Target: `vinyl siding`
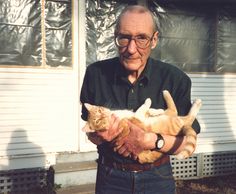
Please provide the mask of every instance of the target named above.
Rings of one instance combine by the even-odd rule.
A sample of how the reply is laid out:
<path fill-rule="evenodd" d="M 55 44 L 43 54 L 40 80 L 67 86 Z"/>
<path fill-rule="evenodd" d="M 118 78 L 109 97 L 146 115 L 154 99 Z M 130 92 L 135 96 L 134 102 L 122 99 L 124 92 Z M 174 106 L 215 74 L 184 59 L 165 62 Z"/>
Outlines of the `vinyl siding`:
<path fill-rule="evenodd" d="M 219 151 L 227 151 L 236 150 L 236 75 L 216 75 L 192 74 L 190 75 L 192 82 L 192 99 L 201 98 L 203 103 L 203 105 L 198 115 L 198 119 L 201 125 L 201 132 L 198 136 L 198 152 Z"/>
<path fill-rule="evenodd" d="M 34 154 L 45 154 L 53 152 L 70 151 L 74 151 L 78 149 L 78 94 L 77 79 L 73 70 L 50 70 L 44 69 L 40 70 L 18 69 L 0 69 L 0 154 L 0 158 L 19 155 Z"/>

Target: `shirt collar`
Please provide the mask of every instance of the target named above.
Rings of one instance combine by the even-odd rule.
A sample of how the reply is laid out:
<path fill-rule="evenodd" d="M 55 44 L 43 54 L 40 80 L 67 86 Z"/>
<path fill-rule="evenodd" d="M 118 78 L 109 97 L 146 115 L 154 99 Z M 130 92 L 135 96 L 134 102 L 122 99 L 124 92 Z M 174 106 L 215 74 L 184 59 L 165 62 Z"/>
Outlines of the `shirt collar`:
<path fill-rule="evenodd" d="M 143 84 L 147 84 L 149 81 L 151 77 L 151 61 L 149 58 L 148 60 L 144 70 L 143 71 L 140 76 L 138 80 L 138 82 L 142 82 Z M 127 75 L 127 73 L 125 69 L 121 63 L 119 62 L 117 66 L 116 65 L 115 77 L 114 75 L 115 82 L 116 84 L 118 80 L 123 80 L 128 82 Z"/>

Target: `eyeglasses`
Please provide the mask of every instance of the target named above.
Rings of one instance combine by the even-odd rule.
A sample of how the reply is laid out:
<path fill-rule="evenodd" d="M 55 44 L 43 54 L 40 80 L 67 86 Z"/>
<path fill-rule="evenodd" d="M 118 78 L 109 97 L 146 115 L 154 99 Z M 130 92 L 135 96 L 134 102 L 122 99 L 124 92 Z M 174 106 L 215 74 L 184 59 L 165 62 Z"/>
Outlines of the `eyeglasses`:
<path fill-rule="evenodd" d="M 134 40 L 138 48 L 139 48 L 143 49 L 148 47 L 154 36 L 155 32 L 154 32 L 152 36 L 153 37 L 150 37 L 144 34 L 139 35 L 135 36 L 126 35 L 122 34 L 117 35 L 115 38 L 116 45 L 121 48 L 126 47 L 130 44 L 131 40 Z"/>

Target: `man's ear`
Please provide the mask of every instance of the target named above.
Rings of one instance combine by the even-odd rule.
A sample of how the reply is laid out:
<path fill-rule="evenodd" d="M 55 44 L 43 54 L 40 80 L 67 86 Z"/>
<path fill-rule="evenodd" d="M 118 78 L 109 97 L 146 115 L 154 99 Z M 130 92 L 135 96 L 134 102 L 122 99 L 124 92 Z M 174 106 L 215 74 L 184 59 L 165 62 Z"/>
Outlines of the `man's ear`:
<path fill-rule="evenodd" d="M 93 105 L 92 105 L 88 103 L 84 103 L 85 108 L 89 111 L 92 109 Z"/>
<path fill-rule="evenodd" d="M 153 36 L 151 43 L 151 49 L 154 49 L 156 46 L 158 42 L 158 37 L 159 33 L 160 32 L 156 31 Z"/>

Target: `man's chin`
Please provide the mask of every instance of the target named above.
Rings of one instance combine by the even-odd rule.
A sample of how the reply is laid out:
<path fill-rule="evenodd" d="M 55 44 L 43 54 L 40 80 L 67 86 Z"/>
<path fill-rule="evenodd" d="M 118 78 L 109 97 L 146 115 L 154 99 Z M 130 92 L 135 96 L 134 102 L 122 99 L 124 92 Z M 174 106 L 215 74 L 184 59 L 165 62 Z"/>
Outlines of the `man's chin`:
<path fill-rule="evenodd" d="M 125 64 L 125 68 L 129 71 L 137 71 L 139 66 L 140 65 L 134 64 Z"/>
<path fill-rule="evenodd" d="M 140 61 L 141 60 L 125 60 L 123 63 L 126 69 L 132 71 L 134 71 L 138 69 L 138 67 L 140 67 L 142 65 Z"/>

